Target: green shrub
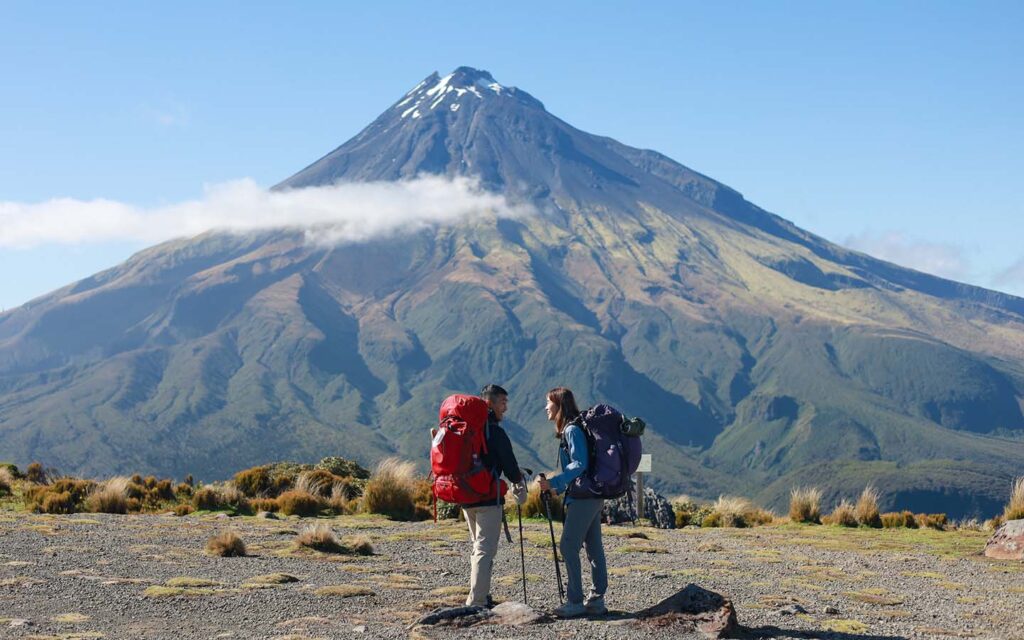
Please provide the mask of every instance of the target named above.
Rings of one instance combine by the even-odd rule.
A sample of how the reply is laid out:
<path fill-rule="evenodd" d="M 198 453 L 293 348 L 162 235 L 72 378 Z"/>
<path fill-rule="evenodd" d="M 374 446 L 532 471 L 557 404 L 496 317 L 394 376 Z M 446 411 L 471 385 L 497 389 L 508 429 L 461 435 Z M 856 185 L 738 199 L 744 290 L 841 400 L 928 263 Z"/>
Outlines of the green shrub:
<path fill-rule="evenodd" d="M 330 472 L 332 474 L 343 478 L 348 477 L 365 480 L 370 478 L 370 472 L 356 462 L 340 457 L 333 456 L 323 458 L 316 466 L 316 468 Z"/>
<path fill-rule="evenodd" d="M 23 478 L 23 476 L 16 465 L 12 463 L 0 462 L 0 474 L 5 470 L 9 473 L 12 480 L 18 480 Z"/>

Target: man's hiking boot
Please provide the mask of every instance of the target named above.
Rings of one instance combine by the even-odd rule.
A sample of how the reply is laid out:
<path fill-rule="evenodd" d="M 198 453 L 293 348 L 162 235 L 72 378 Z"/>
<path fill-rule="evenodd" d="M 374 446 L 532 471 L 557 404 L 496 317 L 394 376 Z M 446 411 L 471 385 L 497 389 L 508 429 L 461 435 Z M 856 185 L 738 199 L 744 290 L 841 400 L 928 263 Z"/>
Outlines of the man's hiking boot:
<path fill-rule="evenodd" d="M 572 618 L 581 616 L 587 613 L 587 610 L 582 603 L 577 603 L 568 602 L 555 609 L 552 613 L 559 618 Z"/>
<path fill-rule="evenodd" d="M 584 603 L 584 607 L 587 614 L 592 615 L 605 615 L 608 611 L 604 601 L 604 596 L 591 593 L 586 599 Z"/>

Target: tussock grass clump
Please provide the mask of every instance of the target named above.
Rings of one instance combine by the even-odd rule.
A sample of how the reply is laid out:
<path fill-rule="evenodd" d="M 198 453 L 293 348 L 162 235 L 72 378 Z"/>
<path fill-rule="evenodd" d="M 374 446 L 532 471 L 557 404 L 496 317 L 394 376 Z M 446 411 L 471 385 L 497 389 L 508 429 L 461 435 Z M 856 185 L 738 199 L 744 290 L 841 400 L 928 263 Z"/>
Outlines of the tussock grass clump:
<path fill-rule="evenodd" d="M 124 514 L 128 512 L 128 498 L 127 491 L 131 480 L 127 477 L 115 477 L 107 480 L 93 490 L 86 500 L 86 505 L 89 511 L 95 513 Z"/>
<path fill-rule="evenodd" d="M 72 514 L 76 512 L 76 504 L 70 492 L 44 492 L 42 498 L 38 511 L 42 513 L 53 514 Z"/>
<path fill-rule="evenodd" d="M 323 524 L 307 527 L 301 531 L 295 539 L 296 545 L 325 553 L 344 553 L 346 550 L 336 536 L 331 528 Z"/>
<path fill-rule="evenodd" d="M 266 512 L 275 513 L 280 510 L 280 504 L 277 498 L 253 498 L 250 502 L 252 509 L 257 512 Z"/>
<path fill-rule="evenodd" d="M 13 489 L 16 479 L 15 475 L 8 466 L 0 465 L 0 496 L 9 495 L 13 494 Z"/>
<path fill-rule="evenodd" d="M 932 528 L 940 531 L 944 531 L 949 519 L 945 513 L 938 514 L 929 514 L 921 513 L 915 515 L 914 518 L 918 528 Z"/>
<path fill-rule="evenodd" d="M 174 511 L 175 515 L 181 517 L 191 514 L 194 510 L 194 507 L 190 504 L 184 503 L 175 506 Z"/>
<path fill-rule="evenodd" d="M 983 529 L 987 531 L 994 531 L 1004 524 L 1005 521 L 1002 515 L 998 515 L 993 518 L 986 520 L 983 524 Z"/>
<path fill-rule="evenodd" d="M 524 518 L 546 518 L 546 514 L 544 505 L 541 499 L 541 493 L 538 485 L 535 482 L 528 492 L 526 501 L 522 506 L 522 514 Z M 555 521 L 564 522 L 564 509 L 561 497 L 557 496 L 550 496 L 551 517 Z M 509 499 L 506 503 L 506 508 L 510 514 L 514 514 L 516 510 L 515 500 Z M 457 515 L 461 517 L 461 508 L 458 508 Z M 439 518 L 440 516 L 440 503 L 439 505 Z"/>
<path fill-rule="evenodd" d="M 301 517 L 314 517 L 318 515 L 323 506 L 323 501 L 316 496 L 304 491 L 298 490 L 292 490 L 281 494 L 276 500 L 279 508 L 280 513 L 287 515 L 297 515 Z"/>
<path fill-rule="evenodd" d="M 735 496 L 720 496 L 716 502 L 711 506 L 712 512 L 702 520 L 701 526 L 706 528 L 719 527 L 744 528 L 771 523 L 774 519 L 774 514 L 755 505 L 749 499 Z"/>
<path fill-rule="evenodd" d="M 343 538 L 342 545 L 347 554 L 369 556 L 374 555 L 375 551 L 372 543 L 368 537 L 364 536 L 352 536 Z"/>
<path fill-rule="evenodd" d="M 243 541 L 239 535 L 232 531 L 227 531 L 216 535 L 208 539 L 205 546 L 206 553 L 210 555 L 224 557 L 241 557 L 246 555 L 246 547 Z"/>
<path fill-rule="evenodd" d="M 233 485 L 249 497 L 258 497 L 268 495 L 272 489 L 273 485 L 269 466 L 264 465 L 243 470 L 236 473 L 233 477 Z"/>
<path fill-rule="evenodd" d="M 301 581 L 300 579 L 290 574 L 278 573 L 273 573 L 271 574 L 259 575 L 249 579 L 245 582 L 248 584 L 261 585 L 272 585 L 292 583 Z"/>
<path fill-rule="evenodd" d="M 415 498 L 417 490 L 417 482 L 414 463 L 393 457 L 382 460 L 377 467 L 373 475 L 366 485 L 362 500 L 363 510 L 368 513 L 379 514 L 394 520 L 407 521 L 414 519 L 417 513 Z"/>
<path fill-rule="evenodd" d="M 791 497 L 789 505 L 789 517 L 792 522 L 820 524 L 821 520 L 820 504 L 822 496 L 821 490 L 815 487 L 804 488 L 796 487 L 791 490 Z"/>
<path fill-rule="evenodd" d="M 194 492 L 194 488 L 192 484 L 184 482 L 177 484 L 174 491 L 176 499 L 180 501 L 191 499 Z"/>
<path fill-rule="evenodd" d="M 310 494 L 325 499 L 330 497 L 334 482 L 341 480 L 328 471 L 320 469 L 315 469 L 310 471 L 306 471 L 299 474 L 294 484 L 294 490 Z"/>
<path fill-rule="evenodd" d="M 365 587 L 345 585 L 331 585 L 318 588 L 314 591 L 314 595 L 323 596 L 329 596 L 346 598 L 360 596 L 370 596 L 375 595 L 375 592 Z"/>
<path fill-rule="evenodd" d="M 25 479 L 29 482 L 35 484 L 48 484 L 47 474 L 40 462 L 34 462 L 29 464 L 25 472 Z"/>
<path fill-rule="evenodd" d="M 872 485 L 868 485 L 861 493 L 855 506 L 855 515 L 857 520 L 860 525 L 874 528 L 878 528 L 882 526 L 878 505 L 879 495 L 877 491 Z"/>
<path fill-rule="evenodd" d="M 60 514 L 71 514 L 82 510 L 83 504 L 86 498 L 96 485 L 91 481 L 68 478 L 62 478 L 50 484 L 38 484 L 29 488 L 25 493 L 23 498 L 27 508 L 37 513 Z"/>
<path fill-rule="evenodd" d="M 917 520 L 912 512 L 905 510 L 901 512 L 891 512 L 880 515 L 881 525 L 885 528 L 910 528 L 914 529 L 918 528 Z"/>
<path fill-rule="evenodd" d="M 213 511 L 226 510 L 238 513 L 251 513 L 251 506 L 246 496 L 234 486 L 227 486 L 210 486 L 204 487 L 195 492 L 192 497 L 192 504 L 198 510 Z"/>
<path fill-rule="evenodd" d="M 843 499 L 833 510 L 830 514 L 823 519 L 823 523 L 835 526 L 852 527 L 857 527 L 858 523 L 855 506 L 848 499 Z"/>
<path fill-rule="evenodd" d="M 1019 476 L 1013 481 L 1012 485 L 1010 498 L 1004 509 L 1002 516 L 1004 521 L 1022 519 L 1024 519 L 1024 476 Z"/>
<path fill-rule="evenodd" d="M 223 503 L 217 490 L 212 487 L 203 487 L 194 493 L 192 497 L 192 503 L 195 508 L 199 510 L 210 511 L 218 510 L 223 508 Z"/>

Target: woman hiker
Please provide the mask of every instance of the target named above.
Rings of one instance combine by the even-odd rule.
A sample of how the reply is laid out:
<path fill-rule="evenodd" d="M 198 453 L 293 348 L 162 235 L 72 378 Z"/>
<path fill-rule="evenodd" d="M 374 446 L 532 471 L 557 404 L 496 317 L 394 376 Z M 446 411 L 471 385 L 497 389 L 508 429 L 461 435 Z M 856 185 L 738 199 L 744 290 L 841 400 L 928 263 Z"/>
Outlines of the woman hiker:
<path fill-rule="evenodd" d="M 608 585 L 606 560 L 602 542 L 601 521 L 604 500 L 600 498 L 573 498 L 566 495 L 564 499 L 565 520 L 559 545 L 567 573 L 567 601 L 553 612 L 556 616 L 566 618 L 585 614 L 600 615 L 607 613 L 604 598 Z M 560 441 L 559 454 L 561 472 L 550 478 L 539 478 L 540 489 L 555 494 L 564 493 L 572 482 L 586 471 L 589 458 L 587 440 L 582 428 L 574 422 L 580 415 L 573 393 L 563 386 L 548 391 L 546 409 L 548 420 L 555 423 L 555 432 Z M 591 569 L 592 589 L 584 600 L 582 586 L 580 552 L 584 545 Z"/>

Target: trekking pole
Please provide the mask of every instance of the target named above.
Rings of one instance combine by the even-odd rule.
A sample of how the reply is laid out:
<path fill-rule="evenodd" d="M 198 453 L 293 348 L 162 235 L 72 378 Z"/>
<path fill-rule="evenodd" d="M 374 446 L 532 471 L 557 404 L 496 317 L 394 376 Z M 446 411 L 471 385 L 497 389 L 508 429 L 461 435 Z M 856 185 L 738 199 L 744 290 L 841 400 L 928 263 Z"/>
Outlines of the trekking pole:
<path fill-rule="evenodd" d="M 527 599 L 527 583 L 525 561 L 524 536 L 521 505 L 517 502 L 517 511 L 519 531 L 521 559 L 522 575 L 522 581 L 524 604 L 528 604 Z M 523 476 L 522 481 L 525 488 L 528 476 L 532 476 L 532 470 L 528 469 L 520 469 Z"/>
<path fill-rule="evenodd" d="M 548 520 L 554 560 L 557 581 L 560 600 L 560 604 L 564 603 L 565 599 L 565 595 L 561 575 L 558 555 L 554 532 L 553 521 L 551 516 L 550 499 L 550 494 L 546 491 L 541 491 L 541 500 L 545 507 L 546 516 Z M 545 478 L 544 474 L 539 474 L 539 478 Z"/>

